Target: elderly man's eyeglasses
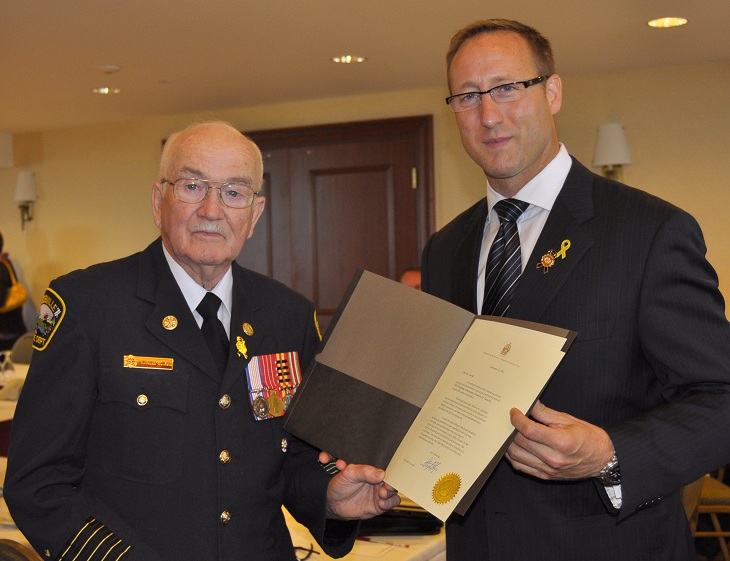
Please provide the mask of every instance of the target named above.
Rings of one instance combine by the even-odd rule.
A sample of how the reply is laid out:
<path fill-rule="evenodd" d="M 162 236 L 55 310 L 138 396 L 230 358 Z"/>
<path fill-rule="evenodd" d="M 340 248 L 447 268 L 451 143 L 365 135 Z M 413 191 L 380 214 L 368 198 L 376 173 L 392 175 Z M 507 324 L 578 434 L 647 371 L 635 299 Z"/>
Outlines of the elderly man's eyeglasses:
<path fill-rule="evenodd" d="M 496 103 L 509 103 L 523 98 L 526 94 L 526 89 L 531 86 L 542 82 L 546 80 L 549 76 L 539 76 L 530 80 L 513 82 L 496 86 L 486 91 L 479 91 L 460 93 L 446 98 L 445 100 L 453 112 L 461 112 L 473 109 L 481 105 L 482 96 L 488 93 Z"/>
<path fill-rule="evenodd" d="M 241 183 L 228 183 L 211 181 L 202 179 L 188 178 L 180 178 L 172 182 L 163 178 L 162 182 L 173 185 L 173 191 L 175 198 L 183 202 L 190 203 L 196 203 L 201 202 L 207 195 L 210 188 L 217 188 L 219 191 L 219 196 L 222 202 L 230 208 L 241 209 L 251 206 L 257 193 L 249 185 Z"/>

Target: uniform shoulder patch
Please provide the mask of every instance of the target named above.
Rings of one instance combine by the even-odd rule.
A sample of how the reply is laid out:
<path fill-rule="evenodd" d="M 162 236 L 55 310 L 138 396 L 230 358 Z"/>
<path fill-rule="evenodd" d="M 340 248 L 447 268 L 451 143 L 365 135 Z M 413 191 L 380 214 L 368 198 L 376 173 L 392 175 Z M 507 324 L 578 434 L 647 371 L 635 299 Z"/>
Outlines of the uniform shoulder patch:
<path fill-rule="evenodd" d="M 43 351 L 47 346 L 61 323 L 65 314 L 66 306 L 62 298 L 52 289 L 48 288 L 44 294 L 39 310 L 39 314 L 36 323 L 33 341 L 33 348 L 39 351 Z"/>

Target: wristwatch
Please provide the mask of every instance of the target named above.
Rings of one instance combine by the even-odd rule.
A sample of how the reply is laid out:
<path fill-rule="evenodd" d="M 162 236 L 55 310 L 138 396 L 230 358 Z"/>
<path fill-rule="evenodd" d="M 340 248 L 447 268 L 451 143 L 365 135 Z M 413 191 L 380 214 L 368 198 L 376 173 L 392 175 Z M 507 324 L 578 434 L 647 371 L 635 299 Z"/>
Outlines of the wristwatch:
<path fill-rule="evenodd" d="M 600 471 L 597 477 L 600 483 L 606 486 L 610 486 L 619 485 L 621 482 L 621 477 L 618 459 L 615 450 L 612 457 L 609 461 Z"/>

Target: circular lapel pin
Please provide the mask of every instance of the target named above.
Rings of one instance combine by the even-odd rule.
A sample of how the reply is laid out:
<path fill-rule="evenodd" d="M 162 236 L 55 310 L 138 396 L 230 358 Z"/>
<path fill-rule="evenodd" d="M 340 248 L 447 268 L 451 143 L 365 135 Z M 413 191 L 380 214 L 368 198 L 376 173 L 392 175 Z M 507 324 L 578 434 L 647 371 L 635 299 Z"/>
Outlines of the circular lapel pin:
<path fill-rule="evenodd" d="M 252 336 L 254 332 L 253 327 L 248 323 L 243 323 L 242 327 L 244 332 L 247 336 Z"/>
<path fill-rule="evenodd" d="M 174 330 L 178 325 L 178 321 L 176 317 L 171 315 L 169 315 L 164 318 L 163 317 L 162 323 L 163 327 L 167 330 Z"/>

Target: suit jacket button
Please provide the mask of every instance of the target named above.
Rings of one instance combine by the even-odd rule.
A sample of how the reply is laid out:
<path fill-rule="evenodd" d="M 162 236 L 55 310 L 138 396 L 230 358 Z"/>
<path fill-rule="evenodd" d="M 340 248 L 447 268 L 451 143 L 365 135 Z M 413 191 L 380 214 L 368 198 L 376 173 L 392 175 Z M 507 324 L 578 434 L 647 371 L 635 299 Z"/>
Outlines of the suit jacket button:
<path fill-rule="evenodd" d="M 225 510 L 221 513 L 220 517 L 220 521 L 222 525 L 226 525 L 230 522 L 231 516 L 230 512 L 226 510 Z"/>
<path fill-rule="evenodd" d="M 224 465 L 229 463 L 231 459 L 230 451 L 226 450 L 222 450 L 219 455 L 219 459 L 220 463 Z"/>
<path fill-rule="evenodd" d="M 148 402 L 148 398 L 145 394 L 140 394 L 137 398 L 136 400 L 138 405 L 141 406 L 145 406 Z"/>
<path fill-rule="evenodd" d="M 224 394 L 219 400 L 219 407 L 222 409 L 226 409 L 230 406 L 231 402 L 231 398 L 228 394 Z"/>

